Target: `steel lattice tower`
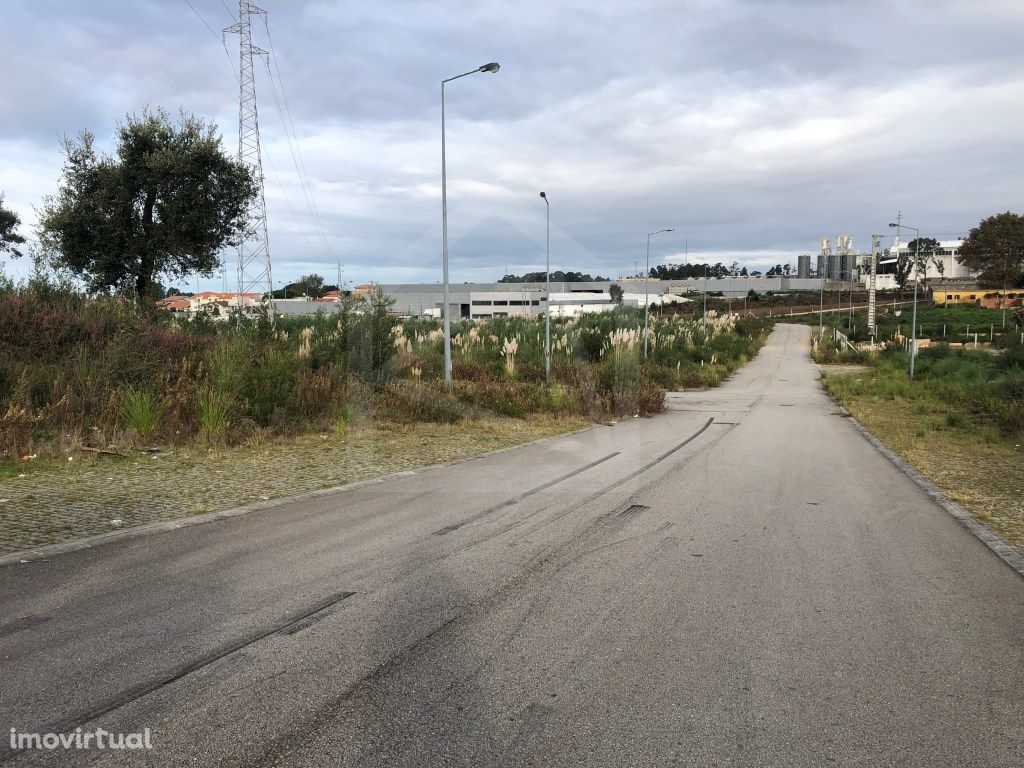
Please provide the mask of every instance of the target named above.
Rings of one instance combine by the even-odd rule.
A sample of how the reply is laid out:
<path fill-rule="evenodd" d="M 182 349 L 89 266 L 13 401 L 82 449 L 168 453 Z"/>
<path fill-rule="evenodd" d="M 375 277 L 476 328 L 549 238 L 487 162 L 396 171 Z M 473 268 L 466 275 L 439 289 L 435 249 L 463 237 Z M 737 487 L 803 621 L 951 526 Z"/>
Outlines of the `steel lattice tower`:
<path fill-rule="evenodd" d="M 224 33 L 238 33 L 240 40 L 239 115 L 239 141 L 238 160 L 250 169 L 259 186 L 259 191 L 246 212 L 246 229 L 238 248 L 238 307 L 240 314 L 243 309 L 243 294 L 250 291 L 267 293 L 268 310 L 273 318 L 273 287 L 268 237 L 259 127 L 253 61 L 253 56 L 266 56 L 268 52 L 252 44 L 251 15 L 265 15 L 266 11 L 245 0 L 239 0 L 239 22 L 225 29 Z"/>

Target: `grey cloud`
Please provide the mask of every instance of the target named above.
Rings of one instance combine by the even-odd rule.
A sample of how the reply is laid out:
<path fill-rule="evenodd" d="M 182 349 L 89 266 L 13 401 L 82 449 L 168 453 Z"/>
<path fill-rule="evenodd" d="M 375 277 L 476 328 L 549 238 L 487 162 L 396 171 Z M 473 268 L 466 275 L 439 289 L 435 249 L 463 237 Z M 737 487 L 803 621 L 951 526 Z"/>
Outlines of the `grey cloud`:
<path fill-rule="evenodd" d="M 1013 206 L 1017 193 L 1011 167 L 1020 153 L 1024 89 L 1020 40 L 1024 11 L 1016 2 L 676 0 L 641 3 L 602 2 L 444 3 L 270 2 L 269 26 L 293 118 L 330 245 L 328 254 L 313 229 L 263 65 L 256 67 L 267 158 L 267 190 L 275 274 L 287 279 L 315 268 L 330 275 L 332 257 L 345 261 L 350 279 L 437 280 L 440 253 L 439 80 L 493 59 L 502 62 L 501 73 L 459 80 L 449 91 L 453 279 L 480 279 L 543 264 L 541 187 L 552 197 L 553 259 L 558 267 L 614 274 L 631 270 L 648 230 L 675 225 L 678 237 L 661 245 L 660 257 L 681 252 L 685 237 L 692 253 L 748 254 L 752 263 L 813 249 L 820 234 L 852 231 L 861 246 L 900 209 L 925 231 L 963 232 L 984 215 Z M 117 120 L 147 104 L 185 108 L 219 121 L 229 150 L 235 143 L 236 83 L 222 45 L 182 2 L 23 2 L 7 3 L 8 20 L 17 30 L 0 56 L 8 84 L 0 98 L 0 188 L 28 221 L 39 195 L 57 182 L 57 135 L 89 128 L 106 140 Z M 220 0 L 190 0 L 215 31 L 232 21 Z M 269 48 L 261 24 L 256 39 Z"/>

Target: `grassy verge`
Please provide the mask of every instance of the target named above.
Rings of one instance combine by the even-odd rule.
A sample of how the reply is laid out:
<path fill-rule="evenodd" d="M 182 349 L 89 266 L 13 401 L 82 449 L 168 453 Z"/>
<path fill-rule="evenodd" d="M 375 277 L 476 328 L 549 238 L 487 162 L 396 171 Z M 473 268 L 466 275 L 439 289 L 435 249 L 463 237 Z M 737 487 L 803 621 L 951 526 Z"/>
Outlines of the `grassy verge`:
<path fill-rule="evenodd" d="M 893 353 L 864 358 L 864 366 L 823 366 L 826 389 L 870 431 L 928 477 L 950 497 L 1011 542 L 1024 547 L 1024 352 L 1018 345 L 998 355 L 969 351 L 952 352 L 943 348 L 921 351 L 914 381 L 907 379 L 905 354 Z"/>
<path fill-rule="evenodd" d="M 358 427 L 343 435 L 338 433 L 312 434 L 256 445 L 204 449 L 188 446 L 155 455 L 134 452 L 126 457 L 75 452 L 70 459 L 41 458 L 6 466 L 6 473 L 0 476 L 0 552 L 17 551 L 138 525 L 239 506 L 262 499 L 284 497 L 456 459 L 582 428 L 592 422 L 583 418 L 536 415 L 526 419 L 492 417 L 449 424 L 387 423 Z"/>

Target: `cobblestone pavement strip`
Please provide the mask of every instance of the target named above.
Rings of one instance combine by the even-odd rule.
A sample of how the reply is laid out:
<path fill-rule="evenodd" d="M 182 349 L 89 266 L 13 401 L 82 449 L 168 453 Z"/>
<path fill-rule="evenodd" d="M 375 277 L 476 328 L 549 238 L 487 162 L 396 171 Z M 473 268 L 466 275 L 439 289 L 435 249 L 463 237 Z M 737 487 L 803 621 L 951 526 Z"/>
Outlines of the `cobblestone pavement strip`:
<path fill-rule="evenodd" d="M 315 434 L 253 447 L 179 448 L 152 455 L 137 453 L 127 459 L 116 456 L 74 453 L 66 464 L 28 462 L 0 476 L 0 553 L 9 553 L 134 526 L 235 507 L 262 499 L 284 497 L 465 457 L 584 427 L 589 423 L 579 418 L 532 417 L 526 420 L 498 418 L 449 424 L 380 425 L 354 430 L 347 435 Z"/>

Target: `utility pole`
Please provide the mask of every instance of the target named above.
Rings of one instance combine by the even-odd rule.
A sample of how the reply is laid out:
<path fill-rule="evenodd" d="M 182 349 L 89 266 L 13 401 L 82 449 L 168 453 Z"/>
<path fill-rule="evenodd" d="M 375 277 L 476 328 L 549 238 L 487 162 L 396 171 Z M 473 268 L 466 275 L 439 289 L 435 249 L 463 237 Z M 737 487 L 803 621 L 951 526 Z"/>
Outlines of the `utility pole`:
<path fill-rule="evenodd" d="M 704 268 L 705 276 L 704 280 L 703 303 L 703 322 L 705 333 L 705 341 L 706 343 L 707 315 L 707 301 L 708 279 L 708 266 L 705 262 Z"/>
<path fill-rule="evenodd" d="M 852 332 L 854 312 L 854 289 L 855 283 L 853 279 L 853 272 L 852 268 L 849 274 L 850 280 L 849 312 L 848 325 L 848 335 Z"/>
<path fill-rule="evenodd" d="M 644 280 L 645 295 L 644 308 L 644 336 L 643 351 L 644 359 L 647 360 L 648 348 L 649 309 L 649 278 L 650 268 L 649 264 L 650 260 L 650 239 L 653 235 L 663 233 L 674 231 L 674 228 L 667 228 L 647 235 L 646 266 L 646 270 Z"/>
<path fill-rule="evenodd" d="M 337 279 L 336 286 L 340 299 L 342 291 L 342 285 L 341 281 L 342 277 L 342 265 L 339 259 L 337 262 Z"/>
<path fill-rule="evenodd" d="M 267 307 L 271 321 L 274 316 L 273 285 L 267 228 L 266 210 L 253 61 L 253 56 L 266 56 L 268 52 L 252 44 L 251 16 L 265 15 L 266 11 L 245 0 L 239 0 L 239 22 L 225 29 L 224 33 L 239 34 L 240 46 L 239 108 L 239 140 L 238 161 L 247 167 L 259 186 L 259 191 L 245 212 L 246 229 L 238 247 L 238 310 L 242 313 L 245 292 L 267 292 Z"/>
<path fill-rule="evenodd" d="M 869 285 L 868 317 L 867 319 L 869 332 L 871 336 L 872 347 L 874 347 L 877 332 L 876 317 L 876 288 L 877 266 L 877 250 L 882 239 L 882 235 L 871 235 L 871 256 Z"/>
<path fill-rule="evenodd" d="M 546 302 L 545 313 L 545 377 L 550 381 L 551 361 L 550 316 L 551 301 L 550 296 L 550 205 L 549 200 L 545 192 L 541 190 L 540 195 L 546 205 L 546 227 L 545 248 L 546 258 L 545 281 Z"/>

